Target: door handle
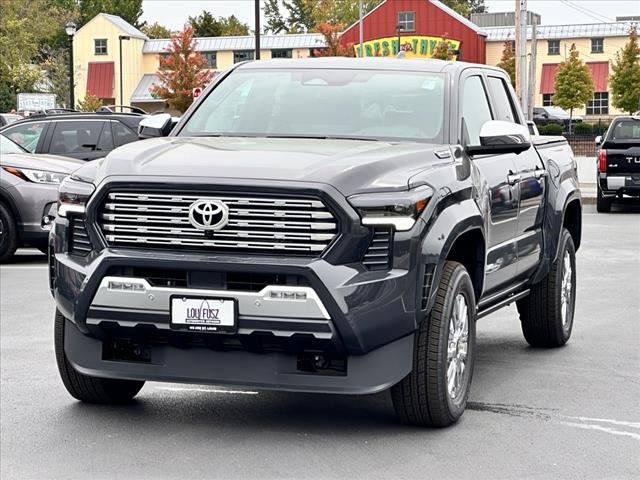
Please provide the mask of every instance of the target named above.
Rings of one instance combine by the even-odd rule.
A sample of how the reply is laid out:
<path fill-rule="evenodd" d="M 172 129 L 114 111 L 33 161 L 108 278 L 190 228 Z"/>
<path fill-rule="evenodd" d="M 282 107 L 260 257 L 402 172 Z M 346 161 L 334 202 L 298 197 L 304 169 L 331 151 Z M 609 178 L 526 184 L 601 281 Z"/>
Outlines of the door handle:
<path fill-rule="evenodd" d="M 543 178 L 548 176 L 548 171 L 544 169 L 536 168 L 534 174 L 535 174 L 535 178 L 539 180 Z"/>
<path fill-rule="evenodd" d="M 507 175 L 507 180 L 509 185 L 512 186 L 513 186 L 519 183 L 521 179 L 521 175 L 519 174 L 515 174 L 511 173 Z"/>

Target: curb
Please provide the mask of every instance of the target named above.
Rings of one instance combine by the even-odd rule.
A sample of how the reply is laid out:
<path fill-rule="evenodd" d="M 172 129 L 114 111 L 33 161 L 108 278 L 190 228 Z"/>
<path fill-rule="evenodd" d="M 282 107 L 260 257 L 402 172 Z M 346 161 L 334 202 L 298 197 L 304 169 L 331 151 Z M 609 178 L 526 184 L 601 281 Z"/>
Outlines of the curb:
<path fill-rule="evenodd" d="M 580 183 L 580 187 L 582 200 L 582 203 L 588 205 L 592 205 L 596 203 L 596 183 Z"/>

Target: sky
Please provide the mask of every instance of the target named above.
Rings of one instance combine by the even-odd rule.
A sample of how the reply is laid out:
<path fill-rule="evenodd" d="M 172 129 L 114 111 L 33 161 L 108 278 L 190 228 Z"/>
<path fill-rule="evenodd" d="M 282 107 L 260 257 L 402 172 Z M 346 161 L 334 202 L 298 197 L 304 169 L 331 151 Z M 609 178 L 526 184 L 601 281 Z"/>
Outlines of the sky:
<path fill-rule="evenodd" d="M 616 16 L 640 15 L 640 1 L 636 0 L 528 0 L 528 9 L 542 16 L 542 24 L 598 23 L 615 21 Z M 186 22 L 189 16 L 196 16 L 204 10 L 208 10 L 216 16 L 227 16 L 234 14 L 253 29 L 254 0 L 143 0 L 143 14 L 142 19 L 150 23 L 158 22 L 173 30 L 180 29 Z M 490 12 L 512 11 L 518 0 L 484 0 Z"/>

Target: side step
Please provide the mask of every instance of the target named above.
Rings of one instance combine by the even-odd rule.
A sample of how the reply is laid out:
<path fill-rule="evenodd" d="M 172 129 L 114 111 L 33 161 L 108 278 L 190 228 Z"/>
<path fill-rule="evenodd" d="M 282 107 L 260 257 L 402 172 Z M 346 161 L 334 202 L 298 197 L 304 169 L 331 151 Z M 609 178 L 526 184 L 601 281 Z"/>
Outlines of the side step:
<path fill-rule="evenodd" d="M 479 308 L 475 319 L 479 319 L 492 313 L 522 298 L 526 297 L 530 293 L 530 289 L 529 289 L 516 293 L 511 294 L 496 303 L 480 309 Z"/>

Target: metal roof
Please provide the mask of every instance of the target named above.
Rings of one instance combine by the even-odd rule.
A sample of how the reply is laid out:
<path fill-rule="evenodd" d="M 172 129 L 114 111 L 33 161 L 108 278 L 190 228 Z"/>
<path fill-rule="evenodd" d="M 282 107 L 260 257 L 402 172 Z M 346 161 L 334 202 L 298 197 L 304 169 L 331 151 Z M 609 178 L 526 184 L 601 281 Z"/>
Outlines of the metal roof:
<path fill-rule="evenodd" d="M 321 48 L 326 46 L 325 39 L 321 34 L 313 33 L 300 34 L 261 35 L 260 39 L 261 48 L 266 50 L 275 49 L 312 48 Z M 201 52 L 206 51 L 212 51 L 251 50 L 255 48 L 255 37 L 251 35 L 246 36 L 210 37 L 203 37 L 195 38 L 196 50 Z M 164 52 L 170 43 L 170 39 L 155 39 L 146 41 L 143 48 L 143 53 L 159 53 Z"/>
<path fill-rule="evenodd" d="M 98 15 L 105 18 L 115 25 L 129 36 L 136 38 L 149 39 L 144 33 L 137 29 L 119 16 L 105 13 L 101 13 Z"/>
<path fill-rule="evenodd" d="M 614 22 L 612 23 L 584 24 L 556 25 L 538 25 L 536 29 L 537 39 L 554 39 L 604 37 L 611 37 L 628 36 L 631 26 L 631 22 Z M 515 27 L 485 27 L 484 30 L 487 34 L 487 41 L 503 41 L 515 39 Z M 527 29 L 527 38 L 531 39 L 531 25 Z"/>
<path fill-rule="evenodd" d="M 149 89 L 155 83 L 160 82 L 155 74 L 144 74 L 133 93 L 130 100 L 131 103 L 138 102 L 164 102 L 164 100 L 153 96 L 152 95 Z"/>

